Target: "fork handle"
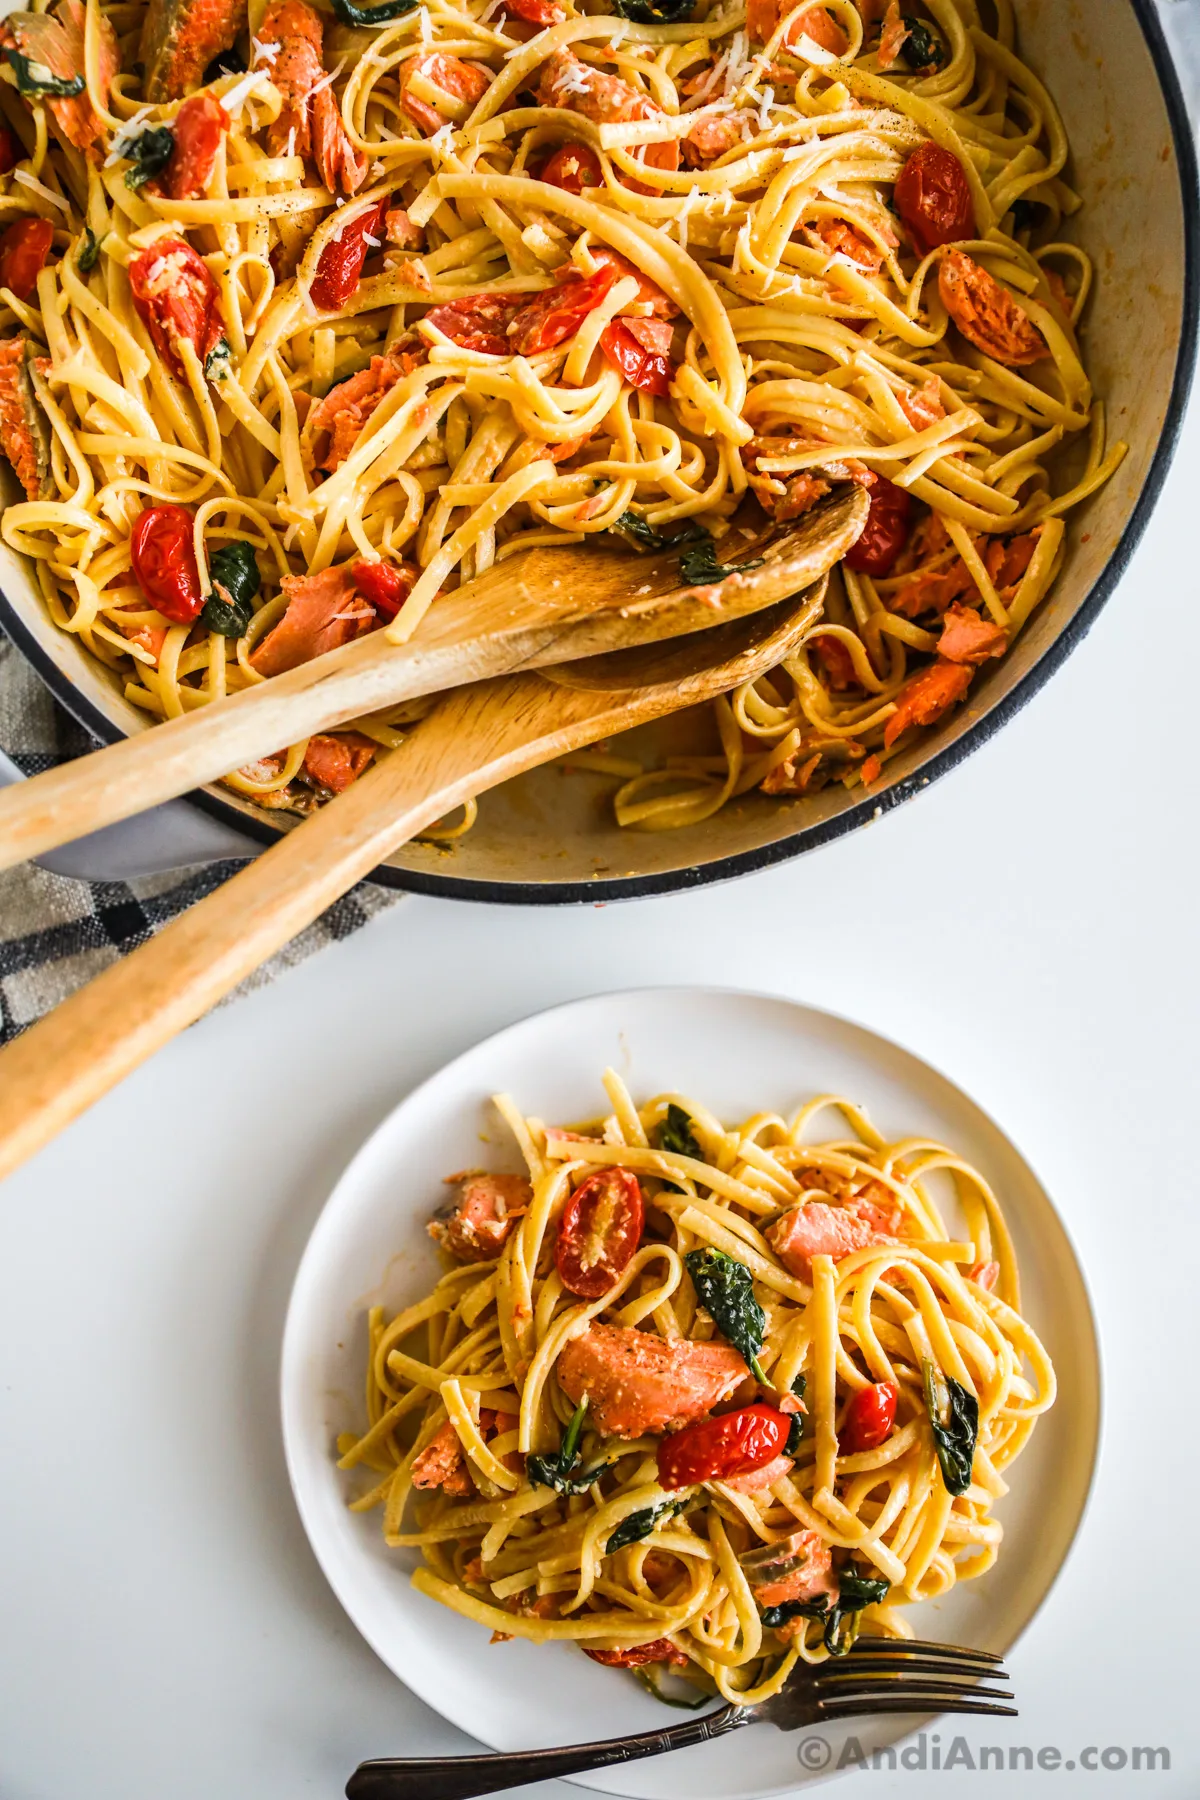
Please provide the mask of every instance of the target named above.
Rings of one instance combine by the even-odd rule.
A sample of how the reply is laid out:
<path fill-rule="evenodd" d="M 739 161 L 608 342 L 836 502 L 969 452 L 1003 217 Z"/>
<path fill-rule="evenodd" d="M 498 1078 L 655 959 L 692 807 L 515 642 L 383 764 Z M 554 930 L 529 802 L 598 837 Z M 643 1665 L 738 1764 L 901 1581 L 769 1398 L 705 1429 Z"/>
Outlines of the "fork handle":
<path fill-rule="evenodd" d="M 717 1711 L 667 1729 L 619 1739 L 576 1745 L 558 1749 L 461 1757 L 371 1760 L 358 1766 L 346 1785 L 347 1800 L 469 1800 L 517 1786 L 604 1768 L 711 1741 L 749 1721 L 752 1710 L 729 1704 Z"/>

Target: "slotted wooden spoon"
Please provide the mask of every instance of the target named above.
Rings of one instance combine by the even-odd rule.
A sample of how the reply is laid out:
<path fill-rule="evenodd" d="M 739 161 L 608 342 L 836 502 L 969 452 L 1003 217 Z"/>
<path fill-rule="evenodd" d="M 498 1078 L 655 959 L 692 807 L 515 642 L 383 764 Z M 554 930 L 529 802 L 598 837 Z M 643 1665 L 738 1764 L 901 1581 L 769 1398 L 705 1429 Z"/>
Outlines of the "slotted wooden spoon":
<path fill-rule="evenodd" d="M 731 690 L 776 666 L 820 614 L 825 582 L 800 597 L 669 644 L 628 649 L 540 674 L 522 674 L 458 689 L 444 698 L 399 748 L 222 886 L 55 1009 L 0 1053 L 0 1177 L 11 1171 L 180 1030 L 194 1021 L 390 853 L 468 798 L 554 757 Z"/>
<path fill-rule="evenodd" d="M 749 540 L 734 532 L 731 559 L 763 562 L 710 588 L 681 586 L 678 550 L 641 557 L 586 545 L 530 551 L 506 561 L 439 601 L 412 642 L 394 646 L 377 632 L 282 674 L 0 792 L 0 868 L 9 867 L 190 791 L 283 747 L 398 703 L 498 675 L 596 655 L 625 644 L 657 642 L 750 614 L 812 586 L 854 545 L 870 507 L 865 490 L 856 488 L 785 528 L 772 526 Z"/>

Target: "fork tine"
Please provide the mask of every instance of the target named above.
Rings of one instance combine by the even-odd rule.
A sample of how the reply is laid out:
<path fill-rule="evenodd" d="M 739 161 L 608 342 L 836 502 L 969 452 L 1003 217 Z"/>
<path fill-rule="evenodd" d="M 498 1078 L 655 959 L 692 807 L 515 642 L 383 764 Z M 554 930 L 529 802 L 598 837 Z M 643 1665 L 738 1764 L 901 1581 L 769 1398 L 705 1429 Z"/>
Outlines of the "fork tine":
<path fill-rule="evenodd" d="M 833 1721 L 859 1716 L 868 1716 L 887 1713 L 979 1715 L 1018 1717 L 1017 1708 L 971 1701 L 952 1695 L 948 1695 L 939 1700 L 928 1698 L 921 1700 L 898 1698 L 865 1699 L 849 1702 L 820 1700 L 820 1721 Z"/>
<path fill-rule="evenodd" d="M 818 1685 L 817 1696 L 820 1701 L 849 1698 L 865 1701 L 877 1695 L 885 1697 L 925 1696 L 939 1694 L 955 1694 L 965 1698 L 988 1700 L 1014 1698 L 1010 1691 L 977 1684 L 938 1679 L 919 1680 L 867 1680 L 860 1683 L 851 1680 Z"/>
<path fill-rule="evenodd" d="M 856 1675 L 928 1675 L 955 1679 L 995 1681 L 1010 1679 L 1002 1665 L 955 1664 L 943 1659 L 865 1654 L 856 1652 L 840 1661 L 822 1664 L 819 1680 L 831 1680 Z"/>
<path fill-rule="evenodd" d="M 880 1651 L 901 1655 L 922 1655 L 968 1661 L 976 1661 L 999 1665 L 1003 1660 L 1002 1656 L 982 1650 L 936 1642 L 888 1637 L 872 1637 L 862 1636 L 855 1641 L 854 1653 Z"/>

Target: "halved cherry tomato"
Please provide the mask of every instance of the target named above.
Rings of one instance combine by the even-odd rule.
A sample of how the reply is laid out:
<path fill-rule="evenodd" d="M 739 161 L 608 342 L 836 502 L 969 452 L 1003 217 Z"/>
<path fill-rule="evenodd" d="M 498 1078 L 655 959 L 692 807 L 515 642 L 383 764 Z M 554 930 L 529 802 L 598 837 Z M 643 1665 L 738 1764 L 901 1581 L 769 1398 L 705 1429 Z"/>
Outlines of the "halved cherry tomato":
<path fill-rule="evenodd" d="M 607 1666 L 626 1668 L 635 1668 L 654 1663 L 665 1662 L 686 1668 L 689 1659 L 666 1638 L 661 1638 L 646 1644 L 617 1650 L 585 1649 L 584 1653 L 593 1660 Z"/>
<path fill-rule="evenodd" d="M 610 322 L 601 334 L 600 345 L 604 354 L 631 386 L 659 397 L 668 397 L 675 369 L 668 356 L 645 348 L 619 317 Z"/>
<path fill-rule="evenodd" d="M 373 562 L 361 560 L 352 565 L 351 574 L 359 591 L 375 608 L 380 615 L 389 621 L 395 618 L 414 586 L 416 577 L 414 573 L 382 561 Z"/>
<path fill-rule="evenodd" d="M 46 263 L 53 240 L 53 227 L 48 220 L 38 217 L 27 216 L 18 219 L 8 226 L 0 236 L 0 287 L 7 287 L 18 299 L 25 300 L 34 292 L 38 272 Z"/>
<path fill-rule="evenodd" d="M 658 1448 L 657 1462 L 660 1485 L 669 1490 L 711 1480 L 720 1480 L 752 1472 L 768 1464 L 782 1453 L 791 1429 L 791 1418 L 764 1402 L 756 1402 L 739 1409 L 701 1421 L 663 1439 Z"/>
<path fill-rule="evenodd" d="M 9 173 L 23 157 L 24 150 L 13 131 L 7 125 L 0 125 L 0 174 Z"/>
<path fill-rule="evenodd" d="M 574 334 L 583 320 L 603 299 L 614 283 L 617 273 L 613 266 L 604 263 L 592 277 L 573 276 L 534 296 L 515 314 L 508 328 L 508 345 L 513 353 L 531 355 L 552 348 Z"/>
<path fill-rule="evenodd" d="M 554 152 L 543 167 L 539 179 L 576 196 L 585 189 L 603 186 L 603 173 L 599 157 L 589 145 L 570 141 Z"/>
<path fill-rule="evenodd" d="M 895 1417 L 898 1394 L 897 1386 L 890 1382 L 880 1382 L 858 1391 L 850 1403 L 839 1439 L 839 1449 L 846 1455 L 872 1450 L 882 1444 L 891 1433 Z"/>
<path fill-rule="evenodd" d="M 600 1298 L 617 1282 L 638 1248 L 644 1225 L 644 1201 L 636 1174 L 624 1167 L 598 1168 L 575 1189 L 561 1214 L 556 1245 L 556 1268 L 564 1287 L 571 1293 L 590 1299 Z"/>
<path fill-rule="evenodd" d="M 172 505 L 161 505 L 142 511 L 131 533 L 131 558 L 135 576 L 146 597 L 163 616 L 175 623 L 188 623 L 200 613 L 203 601 L 193 543 L 193 516 L 183 508 Z"/>
<path fill-rule="evenodd" d="M 178 377 L 184 374 L 178 347 L 185 341 L 192 343 L 201 362 L 225 334 L 216 281 L 198 253 L 180 237 L 160 238 L 129 261 L 128 274 L 135 307 L 159 353 Z"/>
<path fill-rule="evenodd" d="M 870 491 L 870 511 L 862 534 L 846 555 L 845 561 L 851 569 L 878 578 L 886 577 L 890 573 L 908 538 L 912 501 L 908 492 L 878 476 Z"/>
<path fill-rule="evenodd" d="M 510 351 L 506 328 L 521 304 L 520 297 L 495 294 L 477 294 L 436 305 L 426 313 L 425 320 L 462 348 L 491 355 L 508 355 Z"/>
<path fill-rule="evenodd" d="M 377 205 L 343 227 L 339 235 L 327 243 L 321 254 L 309 292 L 314 305 L 328 311 L 339 310 L 357 289 L 368 252 L 372 247 L 365 241 L 369 236 L 381 241 L 390 200 L 386 195 Z"/>
<path fill-rule="evenodd" d="M 954 154 L 933 143 L 926 143 L 918 148 L 907 160 L 895 185 L 894 194 L 896 205 L 921 254 L 926 255 L 938 246 L 976 237 L 977 229 L 971 190 L 962 164 Z"/>
<path fill-rule="evenodd" d="M 212 94 L 199 93 L 184 101 L 173 122 L 174 148 L 160 179 L 162 193 L 177 200 L 203 196 L 213 173 L 222 139 L 231 126 L 230 116 Z"/>

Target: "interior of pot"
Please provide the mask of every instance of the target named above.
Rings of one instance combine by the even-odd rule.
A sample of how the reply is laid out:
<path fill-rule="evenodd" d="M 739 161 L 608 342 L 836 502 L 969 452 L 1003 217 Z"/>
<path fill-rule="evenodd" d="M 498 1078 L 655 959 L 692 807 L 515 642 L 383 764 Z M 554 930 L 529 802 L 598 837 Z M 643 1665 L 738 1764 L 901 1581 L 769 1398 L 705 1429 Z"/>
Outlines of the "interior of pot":
<path fill-rule="evenodd" d="M 1109 439 L 1127 441 L 1130 453 L 1110 483 L 1068 516 L 1068 557 L 1056 588 L 1007 654 L 974 684 L 969 702 L 888 768 L 888 781 L 868 796 L 834 785 L 811 797 L 779 801 L 754 792 L 693 827 L 663 832 L 621 831 L 612 818 L 613 779 L 554 767 L 533 772 L 481 798 L 476 827 L 451 845 L 411 844 L 391 858 L 388 873 L 398 884 L 467 897 L 565 899 L 690 885 L 815 847 L 952 766 L 1037 688 L 1087 628 L 1129 553 L 1162 473 L 1181 398 L 1177 376 L 1193 351 L 1187 296 L 1190 176 L 1181 172 L 1168 104 L 1135 5 L 1113 0 L 1017 0 L 1022 53 L 1049 86 L 1064 116 L 1073 151 L 1066 175 L 1083 197 L 1084 210 L 1064 231 L 1086 248 L 1096 264 L 1097 286 L 1083 324 L 1083 352 L 1097 393 L 1106 400 Z M 40 665 L 59 671 L 55 689 L 88 725 L 108 736 L 144 728 L 146 717 L 126 702 L 113 680 L 47 619 L 22 562 L 0 546 L 0 584 Z M 259 837 L 288 821 L 263 814 L 222 788 L 208 791 L 231 822 L 249 823 Z"/>

